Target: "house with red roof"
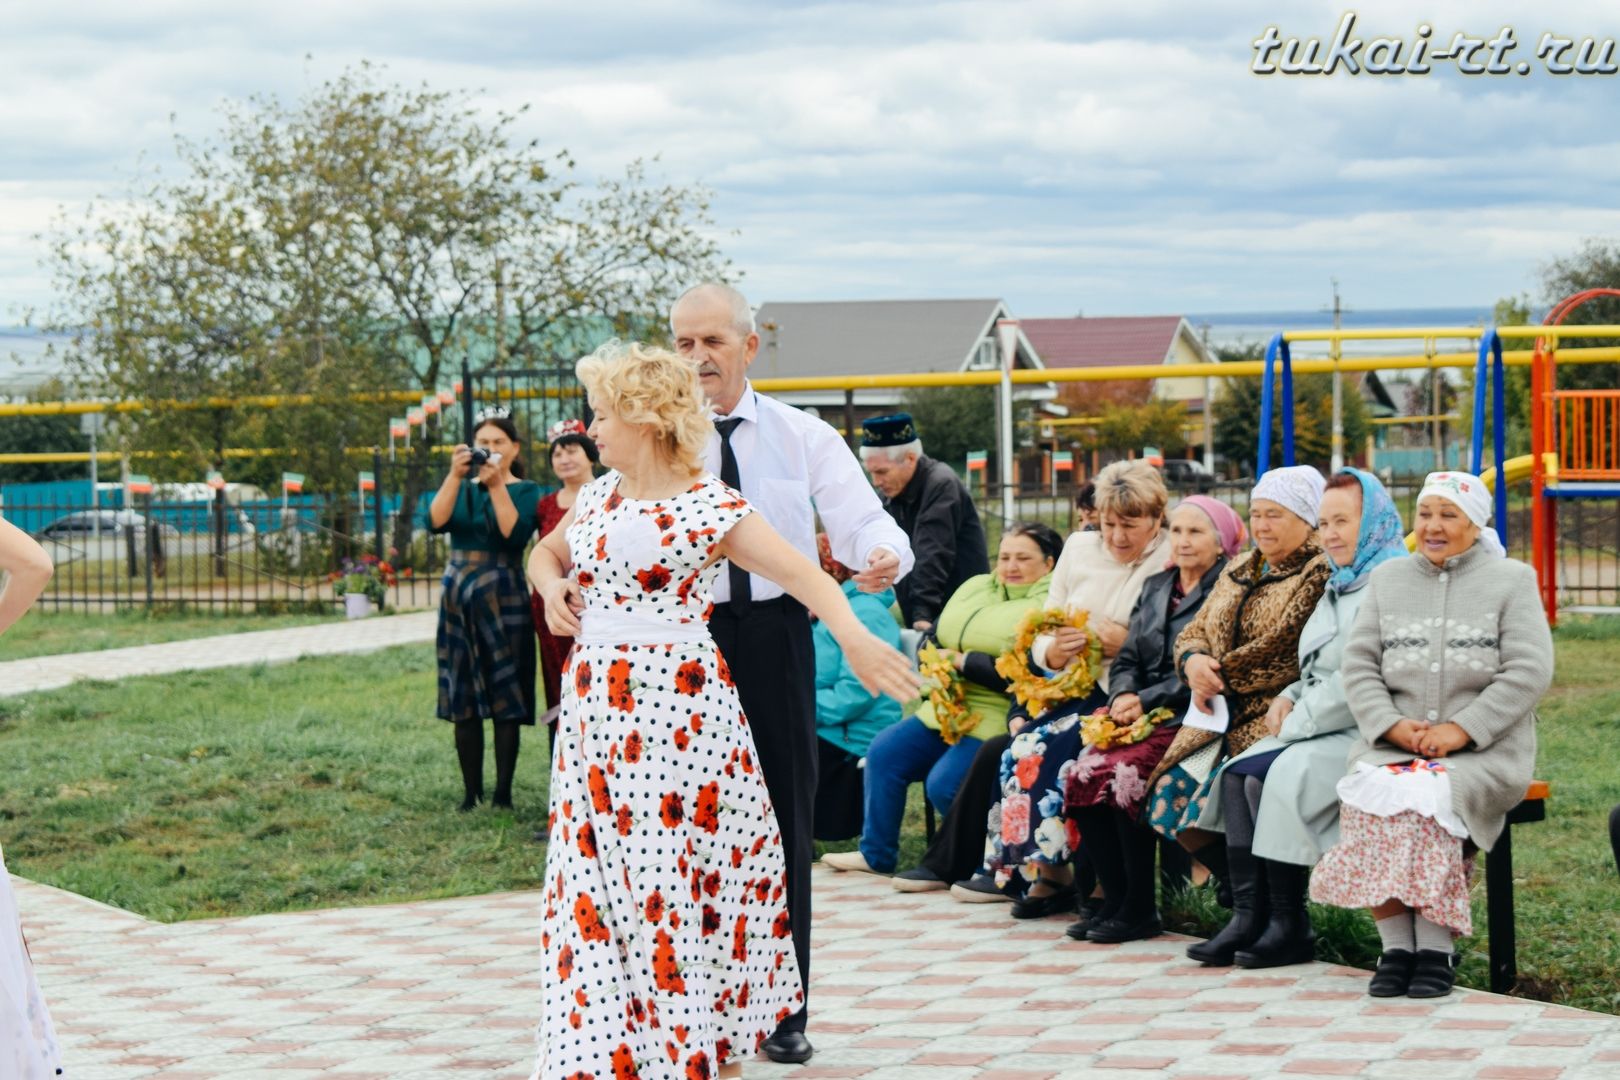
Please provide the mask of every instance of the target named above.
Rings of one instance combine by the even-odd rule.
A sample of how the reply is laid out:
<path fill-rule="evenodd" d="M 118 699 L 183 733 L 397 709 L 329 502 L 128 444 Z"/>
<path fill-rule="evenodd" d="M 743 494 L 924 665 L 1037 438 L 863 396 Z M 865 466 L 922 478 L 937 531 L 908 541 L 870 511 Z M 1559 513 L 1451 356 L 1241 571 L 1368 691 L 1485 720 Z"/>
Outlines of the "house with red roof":
<path fill-rule="evenodd" d="M 1020 320 L 1021 328 L 1047 369 L 1090 368 L 1126 365 L 1213 364 L 1216 358 L 1181 315 L 1156 316 L 1033 318 Z M 1177 377 L 1148 380 L 1117 380 L 1059 383 L 1058 401 L 1076 416 L 1091 415 L 1110 404 L 1139 405 L 1151 399 L 1181 402 L 1193 416 L 1202 414 L 1206 389 L 1204 378 Z"/>

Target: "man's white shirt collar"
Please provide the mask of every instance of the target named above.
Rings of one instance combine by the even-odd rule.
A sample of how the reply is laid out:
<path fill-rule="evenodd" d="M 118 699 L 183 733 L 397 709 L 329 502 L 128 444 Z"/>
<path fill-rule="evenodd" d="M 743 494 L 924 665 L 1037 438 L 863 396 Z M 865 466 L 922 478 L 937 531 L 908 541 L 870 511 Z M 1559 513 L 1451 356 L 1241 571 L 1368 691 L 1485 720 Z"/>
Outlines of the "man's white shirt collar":
<path fill-rule="evenodd" d="M 742 394 L 733 410 L 728 414 L 720 414 L 711 406 L 709 410 L 710 419 L 715 421 L 734 418 L 757 423 L 758 419 L 756 397 L 750 381 L 745 381 Z"/>

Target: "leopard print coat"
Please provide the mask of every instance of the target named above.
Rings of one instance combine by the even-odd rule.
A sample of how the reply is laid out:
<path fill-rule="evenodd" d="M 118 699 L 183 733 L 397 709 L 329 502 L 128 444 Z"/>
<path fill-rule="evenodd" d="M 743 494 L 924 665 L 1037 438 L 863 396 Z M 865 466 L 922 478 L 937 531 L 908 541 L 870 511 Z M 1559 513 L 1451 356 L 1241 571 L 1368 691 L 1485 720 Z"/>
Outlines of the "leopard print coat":
<path fill-rule="evenodd" d="M 1276 565 L 1260 570 L 1264 559 L 1257 549 L 1237 557 L 1219 578 L 1195 620 L 1178 636 L 1175 646 L 1177 661 L 1188 652 L 1207 653 L 1220 661 L 1230 719 L 1226 735 L 1183 726 L 1148 782 L 1150 789 L 1169 768 L 1216 739 L 1224 738 L 1226 755 L 1239 754 L 1265 735 L 1264 717 L 1276 695 L 1299 677 L 1298 636 L 1321 596 L 1333 566 L 1313 538 Z"/>

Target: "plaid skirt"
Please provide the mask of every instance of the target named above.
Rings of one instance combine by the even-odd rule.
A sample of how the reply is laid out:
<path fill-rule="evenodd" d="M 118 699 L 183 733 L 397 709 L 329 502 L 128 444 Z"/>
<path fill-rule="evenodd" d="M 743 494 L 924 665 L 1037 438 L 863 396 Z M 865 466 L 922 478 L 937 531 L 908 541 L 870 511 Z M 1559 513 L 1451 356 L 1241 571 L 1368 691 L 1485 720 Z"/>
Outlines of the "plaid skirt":
<path fill-rule="evenodd" d="M 487 718 L 500 722 L 534 725 L 536 718 L 536 644 L 528 588 L 521 569 L 519 556 L 488 552 L 455 550 L 445 573 L 437 635 L 438 685 L 438 718 L 453 721 L 475 721 Z"/>

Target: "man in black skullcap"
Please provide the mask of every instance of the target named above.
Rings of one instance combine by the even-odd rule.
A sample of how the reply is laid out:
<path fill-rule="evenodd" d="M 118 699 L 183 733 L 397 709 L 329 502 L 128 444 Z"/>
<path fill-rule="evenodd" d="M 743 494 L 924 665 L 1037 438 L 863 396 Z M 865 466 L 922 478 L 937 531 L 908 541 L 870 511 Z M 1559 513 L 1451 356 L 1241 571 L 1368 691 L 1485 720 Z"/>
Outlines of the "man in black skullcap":
<path fill-rule="evenodd" d="M 985 534 L 968 489 L 949 466 L 926 456 L 909 413 L 871 418 L 863 424 L 862 461 L 884 501 L 885 508 L 908 535 L 915 558 L 915 569 L 895 585 L 904 624 L 915 629 L 931 632 L 945 603 L 963 581 L 989 571 Z"/>

